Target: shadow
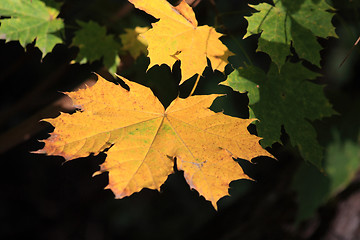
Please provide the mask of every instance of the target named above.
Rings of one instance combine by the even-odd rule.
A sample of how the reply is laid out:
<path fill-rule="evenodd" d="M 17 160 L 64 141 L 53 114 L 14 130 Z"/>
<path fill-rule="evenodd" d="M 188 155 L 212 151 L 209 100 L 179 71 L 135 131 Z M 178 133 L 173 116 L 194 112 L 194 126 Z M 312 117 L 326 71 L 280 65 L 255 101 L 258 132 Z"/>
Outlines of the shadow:
<path fill-rule="evenodd" d="M 293 14 L 294 14 L 299 11 L 302 5 L 304 4 L 305 0 L 295 0 L 297 1 L 291 0 L 279 0 L 286 9 L 288 13 Z"/>
<path fill-rule="evenodd" d="M 320 56 L 320 52 L 323 48 L 322 47 L 317 40 L 317 38 L 313 33 L 313 32 L 299 24 L 296 20 L 290 17 L 291 19 L 291 33 L 290 33 L 293 40 L 293 46 L 298 56 L 302 59 L 309 61 L 319 67 L 320 67 L 320 62 L 321 58 Z"/>

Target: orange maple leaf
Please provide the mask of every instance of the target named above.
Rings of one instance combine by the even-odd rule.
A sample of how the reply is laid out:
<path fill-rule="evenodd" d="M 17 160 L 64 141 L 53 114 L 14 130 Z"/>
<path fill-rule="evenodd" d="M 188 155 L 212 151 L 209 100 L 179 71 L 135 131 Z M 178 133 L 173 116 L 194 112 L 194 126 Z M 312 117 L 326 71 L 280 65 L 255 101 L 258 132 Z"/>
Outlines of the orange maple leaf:
<path fill-rule="evenodd" d="M 130 91 L 105 80 L 101 76 L 94 86 L 74 92 L 67 93 L 72 99 L 75 106 L 81 106 L 81 110 L 71 114 L 63 113 L 55 119 L 45 119 L 56 128 L 48 139 L 44 140 L 46 146 L 37 152 L 62 156 L 67 160 L 87 156 L 92 153 L 97 154 L 108 148 L 106 161 L 101 165 L 100 172 L 109 171 L 109 183 L 107 187 L 111 189 L 117 198 L 122 198 L 140 190 L 144 188 L 157 189 L 164 183 L 169 174 L 173 173 L 174 161 L 176 161 L 178 169 L 183 171 L 187 182 L 191 188 L 195 189 L 216 207 L 216 202 L 222 197 L 228 194 L 229 182 L 239 179 L 249 179 L 238 163 L 234 161 L 233 157 L 241 158 L 249 160 L 259 155 L 272 156 L 258 144 L 260 138 L 247 132 L 247 127 L 254 119 L 241 119 L 213 112 L 209 108 L 215 98 L 220 95 L 212 95 L 192 96 L 185 99 L 178 98 L 174 100 L 166 110 L 150 89 L 120 77 L 130 87 Z"/>
<path fill-rule="evenodd" d="M 201 75 L 207 65 L 207 57 L 210 60 L 213 70 L 218 70 L 224 72 L 225 67 L 228 63 L 227 58 L 233 54 L 219 39 L 222 35 L 213 28 L 206 25 L 199 27 L 192 8 L 183 0 L 176 8 L 165 0 L 128 0 L 135 5 L 135 7 L 140 9 L 160 20 L 152 25 L 154 27 L 142 35 L 148 42 L 148 55 L 150 59 L 150 63 L 149 68 L 155 65 L 167 64 L 171 67 L 177 60 L 181 60 L 181 68 L 182 78 L 180 84 L 197 73 Z"/>

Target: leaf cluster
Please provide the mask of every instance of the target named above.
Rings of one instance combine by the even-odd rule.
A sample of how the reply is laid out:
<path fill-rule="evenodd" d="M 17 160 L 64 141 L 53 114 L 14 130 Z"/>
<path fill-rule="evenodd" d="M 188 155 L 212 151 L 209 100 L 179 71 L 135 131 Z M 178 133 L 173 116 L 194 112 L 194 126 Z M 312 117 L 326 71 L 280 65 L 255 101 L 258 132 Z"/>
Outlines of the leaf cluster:
<path fill-rule="evenodd" d="M 294 177 L 293 187 L 298 191 L 300 202 L 306 202 L 301 198 L 308 194 L 303 175 L 309 174 L 331 190 L 320 194 L 314 206 L 304 209 L 300 208 L 299 220 L 306 219 L 316 207 L 348 183 L 359 162 L 351 156 L 348 167 L 340 167 L 335 152 L 357 152 L 352 144 L 341 145 L 336 130 L 333 134 L 336 141 L 326 151 L 319 143 L 314 123 L 336 114 L 324 93 L 324 86 L 317 83 L 320 78 L 322 39 L 337 37 L 332 21 L 334 10 L 325 0 L 277 0 L 272 3 L 262 2 L 256 5 L 243 6 L 239 13 L 221 13 L 216 9 L 205 24 L 199 24 L 192 8 L 184 0 L 174 7 L 165 0 L 128 0 L 141 12 L 131 13 L 121 24 L 105 23 L 95 17 L 80 17 L 66 21 L 65 7 L 52 1 L 2 0 L 0 4 L 0 37 L 9 41 L 19 41 L 24 48 L 28 43 L 38 47 L 45 57 L 58 43 L 78 48 L 78 52 L 72 63 L 82 64 L 100 61 L 111 74 L 119 73 L 127 75 L 127 71 L 144 76 L 146 70 L 149 76 L 165 65 L 170 68 L 180 86 L 175 83 L 176 93 L 184 98 L 171 99 L 169 108 L 163 108 L 157 96 L 167 92 L 163 85 L 162 93 L 153 95 L 150 89 L 121 78 L 131 90 L 110 84 L 100 77 L 96 86 L 69 95 L 81 110 L 72 115 L 63 114 L 54 120 L 46 120 L 56 127 L 41 152 L 50 155 L 59 155 L 68 160 L 107 151 L 108 156 L 99 173 L 106 171 L 110 173 L 108 186 L 119 199 L 145 188 L 159 189 L 173 171 L 174 166 L 183 171 L 186 181 L 217 208 L 216 202 L 226 195 L 231 181 L 250 178 L 232 158 L 240 158 L 248 160 L 258 156 L 273 156 L 264 150 L 279 144 L 289 144 L 297 150 L 301 158 L 313 165 L 303 165 Z M 248 97 L 248 120 L 209 111 L 210 106 L 215 104 L 221 95 L 191 96 L 202 91 L 201 85 L 216 75 L 222 87 L 229 86 L 228 92 L 238 91 Z M 143 55 L 147 55 L 150 62 L 147 69 L 139 69 L 137 62 L 123 71 L 122 66 L 127 64 L 126 56 L 138 62 L 145 59 Z M 248 133 L 247 128 L 250 123 L 255 124 L 257 137 Z M 238 30 L 237 21 L 247 24 L 247 29 Z M 328 179 L 324 180 L 319 170 L 327 172 Z M 173 116 L 169 113 L 175 108 L 179 115 Z M 256 46 L 243 47 L 249 42 L 255 42 Z M 236 21 L 227 24 L 228 19 L 235 16 Z M 215 94 L 212 87 L 207 93 Z M 221 111 L 227 106 L 220 106 Z M 288 142 L 283 139 L 288 135 Z"/>

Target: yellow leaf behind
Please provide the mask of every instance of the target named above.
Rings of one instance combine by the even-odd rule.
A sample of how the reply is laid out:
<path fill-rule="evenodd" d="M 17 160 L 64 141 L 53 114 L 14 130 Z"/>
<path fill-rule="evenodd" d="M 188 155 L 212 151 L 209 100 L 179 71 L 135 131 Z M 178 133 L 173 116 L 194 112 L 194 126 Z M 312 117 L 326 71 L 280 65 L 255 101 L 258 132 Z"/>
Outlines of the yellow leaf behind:
<path fill-rule="evenodd" d="M 210 60 L 213 70 L 224 72 L 225 67 L 228 63 L 227 58 L 233 54 L 219 39 L 222 35 L 213 28 L 206 25 L 199 27 L 192 8 L 183 0 L 178 6 L 174 7 L 165 0 L 129 0 L 136 7 L 161 20 L 151 25 L 154 27 L 142 35 L 148 40 L 148 56 L 150 60 L 149 68 L 155 65 L 166 64 L 171 67 L 177 60 L 181 60 L 181 70 L 182 76 L 180 84 L 196 74 L 201 75 L 207 65 L 207 57 Z"/>
<path fill-rule="evenodd" d="M 127 51 L 128 51 L 133 58 L 136 59 L 142 54 L 146 54 L 147 52 L 147 44 L 148 46 L 146 39 L 143 37 L 139 36 L 140 34 L 146 32 L 148 29 L 148 27 L 137 27 L 134 29 L 124 29 L 125 33 L 120 35 L 120 38 L 122 42 L 122 50 Z"/>

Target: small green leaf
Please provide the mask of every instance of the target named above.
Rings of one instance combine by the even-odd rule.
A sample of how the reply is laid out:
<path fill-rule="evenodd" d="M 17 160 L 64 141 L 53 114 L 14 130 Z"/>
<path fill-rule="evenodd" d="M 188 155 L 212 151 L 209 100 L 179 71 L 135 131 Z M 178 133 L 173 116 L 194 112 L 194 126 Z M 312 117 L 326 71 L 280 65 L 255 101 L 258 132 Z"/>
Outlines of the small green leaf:
<path fill-rule="evenodd" d="M 0 0 L 0 16 L 11 18 L 0 19 L 0 38 L 5 39 L 8 41 L 19 41 L 23 47 L 37 39 L 35 45 L 43 52 L 43 56 L 52 51 L 52 50 L 56 44 L 62 43 L 62 39 L 55 35 L 55 33 L 64 28 L 64 24 L 62 20 L 57 18 L 59 11 L 54 8 L 46 6 L 43 1 L 35 0 L 30 1 L 28 0 Z"/>
<path fill-rule="evenodd" d="M 75 32 L 75 35 L 73 39 L 72 45 L 79 47 L 79 52 L 75 61 L 80 63 L 91 62 L 102 59 L 104 64 L 112 73 L 116 72 L 116 65 L 119 61 L 118 53 L 120 48 L 120 43 L 116 42 L 113 35 L 106 35 L 106 28 L 93 21 L 85 22 L 78 21 L 79 26 L 80 25 L 81 29 Z"/>
<path fill-rule="evenodd" d="M 332 143 L 327 147 L 326 152 L 326 166 L 325 170 L 327 174 L 330 179 L 330 195 L 333 195 L 344 189 L 351 181 L 355 176 L 357 172 L 360 165 L 360 142 L 355 142 L 348 139 L 344 141 L 340 139 L 340 133 L 334 130 L 333 131 L 333 135 L 334 139 Z"/>
<path fill-rule="evenodd" d="M 273 61 L 280 68 L 285 62 L 287 56 L 290 55 L 290 46 L 292 44 L 300 58 L 304 59 L 320 67 L 320 51 L 322 47 L 317 41 L 316 37 L 323 37 L 336 36 L 335 29 L 331 24 L 331 20 L 334 14 L 326 11 L 331 8 L 324 0 L 315 1 L 311 0 L 276 0 L 275 6 L 265 3 L 260 4 L 254 7 L 258 12 L 247 18 L 249 23 L 248 30 L 246 37 L 252 34 L 261 34 L 259 42 L 258 50 L 269 54 Z"/>

